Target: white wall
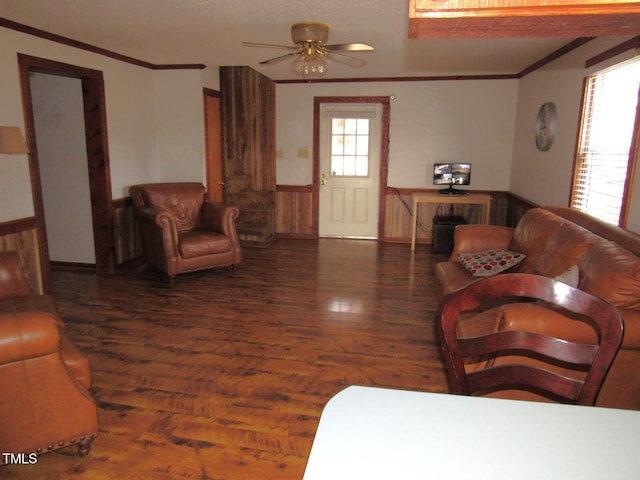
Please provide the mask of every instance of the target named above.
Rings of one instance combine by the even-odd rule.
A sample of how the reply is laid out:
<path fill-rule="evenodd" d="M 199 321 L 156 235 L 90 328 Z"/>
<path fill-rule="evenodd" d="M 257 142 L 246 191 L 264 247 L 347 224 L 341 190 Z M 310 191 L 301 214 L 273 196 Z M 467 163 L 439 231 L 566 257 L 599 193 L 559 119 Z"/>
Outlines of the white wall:
<path fill-rule="evenodd" d="M 14 155 L 10 156 L 0 154 L 0 213 L 0 222 L 34 216 L 34 211 L 30 186 L 30 176 L 27 155 Z M 14 35 L 6 35 L 6 31 L 0 27 L 0 125 L 11 126 L 20 126 L 24 135 L 24 120 L 16 54 L 18 46 Z"/>
<path fill-rule="evenodd" d="M 390 103 L 390 133 L 389 186 L 412 188 L 432 188 L 432 163 L 444 161 L 473 162 L 471 189 L 508 190 L 518 89 L 518 80 L 492 80 L 488 81 L 443 81 L 302 84 L 277 84 L 276 104 L 277 148 L 282 153 L 277 162 L 277 182 L 281 185 L 306 185 L 312 182 L 313 114 L 314 96 L 396 96 Z M 297 158 L 300 150 L 309 151 L 309 158 Z"/>
<path fill-rule="evenodd" d="M 569 201 L 572 171 L 579 125 L 583 83 L 584 77 L 588 75 L 631 57 L 634 52 L 630 51 L 606 62 L 587 69 L 585 67 L 586 60 L 622 42 L 625 38 L 608 38 L 596 39 L 521 79 L 518 100 L 510 189 L 514 193 L 539 205 L 567 206 Z M 541 152 L 536 149 L 534 137 L 535 124 L 539 106 L 548 101 L 555 102 L 558 121 L 557 134 L 551 149 L 546 152 Z M 630 218 L 629 228 L 640 233 L 640 185 L 639 183 L 632 201 L 633 206 Z"/>
<path fill-rule="evenodd" d="M 154 72 L 154 90 L 156 110 L 155 124 L 158 167 L 158 181 L 205 181 L 204 111 L 204 105 L 200 70 L 162 70 Z"/>

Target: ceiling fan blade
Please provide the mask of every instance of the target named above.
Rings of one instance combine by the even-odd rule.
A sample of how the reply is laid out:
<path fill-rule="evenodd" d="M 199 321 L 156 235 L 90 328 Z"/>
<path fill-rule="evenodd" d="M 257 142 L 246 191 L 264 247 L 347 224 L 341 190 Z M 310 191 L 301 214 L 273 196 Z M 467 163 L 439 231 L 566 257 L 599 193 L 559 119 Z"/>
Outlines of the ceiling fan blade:
<path fill-rule="evenodd" d="M 284 55 L 260 62 L 258 63 L 261 65 L 267 65 L 277 63 L 293 56 L 297 54 L 298 53 L 293 52 Z"/>
<path fill-rule="evenodd" d="M 340 44 L 326 45 L 326 49 L 333 51 L 373 51 L 374 47 L 368 44 L 364 43 L 346 43 L 344 44 Z"/>
<path fill-rule="evenodd" d="M 332 52 L 329 53 L 328 58 L 333 61 L 354 67 L 361 67 L 368 63 L 364 60 L 359 58 L 353 57 L 338 53 Z"/>
<path fill-rule="evenodd" d="M 254 47 L 267 48 L 275 48 L 289 50 L 297 50 L 297 47 L 293 46 L 278 45 L 272 44 L 257 43 L 249 42 L 242 42 L 243 47 L 244 46 Z"/>

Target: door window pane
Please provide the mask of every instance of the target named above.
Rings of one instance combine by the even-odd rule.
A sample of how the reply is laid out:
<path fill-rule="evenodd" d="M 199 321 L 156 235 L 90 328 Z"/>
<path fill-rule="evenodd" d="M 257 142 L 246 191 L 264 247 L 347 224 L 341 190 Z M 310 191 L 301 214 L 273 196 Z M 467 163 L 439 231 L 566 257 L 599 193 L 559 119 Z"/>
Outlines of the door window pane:
<path fill-rule="evenodd" d="M 356 176 L 367 177 L 369 172 L 369 160 L 368 156 L 369 148 L 369 119 L 349 118 L 332 118 L 331 145 L 331 176 Z"/>

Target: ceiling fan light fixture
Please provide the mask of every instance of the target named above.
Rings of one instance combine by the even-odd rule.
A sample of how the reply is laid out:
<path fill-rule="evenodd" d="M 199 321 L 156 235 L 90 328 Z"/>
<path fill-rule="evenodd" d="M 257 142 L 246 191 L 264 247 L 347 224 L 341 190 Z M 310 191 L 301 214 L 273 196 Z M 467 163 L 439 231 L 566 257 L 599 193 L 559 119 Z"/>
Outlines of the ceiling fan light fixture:
<path fill-rule="evenodd" d="M 293 72 L 297 75 L 304 78 L 315 77 L 322 77 L 328 72 L 330 60 L 353 67 L 359 67 L 366 64 L 365 60 L 350 56 L 343 53 L 374 51 L 371 45 L 364 43 L 355 43 L 327 44 L 329 33 L 329 27 L 326 23 L 314 22 L 300 22 L 292 25 L 291 30 L 293 45 L 279 45 L 259 43 L 243 42 L 243 45 L 254 47 L 266 47 L 283 49 L 290 52 L 261 62 L 260 65 L 271 65 L 292 57 L 296 57 L 290 66 Z"/>
<path fill-rule="evenodd" d="M 322 56 L 316 55 L 300 55 L 291 63 L 291 69 L 299 76 L 306 78 L 318 78 L 324 76 L 328 70 L 328 63 Z"/>

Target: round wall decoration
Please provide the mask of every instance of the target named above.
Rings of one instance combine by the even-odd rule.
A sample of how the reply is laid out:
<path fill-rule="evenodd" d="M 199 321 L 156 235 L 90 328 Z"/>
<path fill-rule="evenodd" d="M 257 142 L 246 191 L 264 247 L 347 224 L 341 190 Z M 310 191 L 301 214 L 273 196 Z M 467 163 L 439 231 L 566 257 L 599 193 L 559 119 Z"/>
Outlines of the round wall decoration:
<path fill-rule="evenodd" d="M 535 130 L 535 139 L 538 150 L 543 151 L 548 151 L 551 147 L 556 134 L 557 124 L 557 119 L 555 105 L 551 102 L 547 102 L 540 107 L 537 118 Z"/>

